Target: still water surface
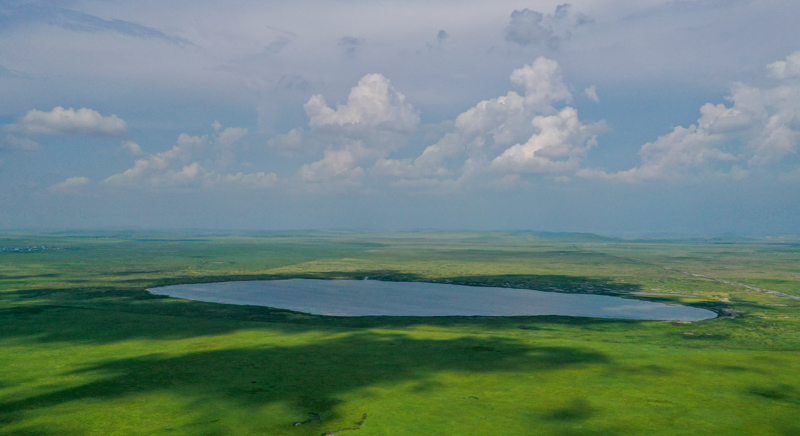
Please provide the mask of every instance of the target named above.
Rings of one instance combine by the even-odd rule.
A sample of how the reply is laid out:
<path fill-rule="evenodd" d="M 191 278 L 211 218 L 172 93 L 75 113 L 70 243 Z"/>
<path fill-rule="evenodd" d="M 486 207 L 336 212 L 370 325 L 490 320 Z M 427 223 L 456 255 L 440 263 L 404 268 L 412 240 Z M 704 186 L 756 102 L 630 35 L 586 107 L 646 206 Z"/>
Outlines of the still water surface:
<path fill-rule="evenodd" d="M 243 305 L 258 305 L 320 315 L 337 316 L 467 316 L 518 316 L 555 315 L 645 320 L 678 320 L 695 321 L 717 317 L 715 313 L 704 309 L 609 296 L 547 292 L 522 289 L 483 287 L 415 282 L 394 282 L 363 280 L 336 280 L 290 279 L 266 281 L 244 281 L 175 285 L 149 289 L 154 294 L 201 301 Z"/>

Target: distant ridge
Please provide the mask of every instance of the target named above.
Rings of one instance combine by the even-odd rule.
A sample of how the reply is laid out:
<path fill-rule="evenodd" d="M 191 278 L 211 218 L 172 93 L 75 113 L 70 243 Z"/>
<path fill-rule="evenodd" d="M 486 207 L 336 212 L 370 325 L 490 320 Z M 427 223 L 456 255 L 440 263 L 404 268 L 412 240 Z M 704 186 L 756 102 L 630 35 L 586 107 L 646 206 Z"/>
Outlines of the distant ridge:
<path fill-rule="evenodd" d="M 541 240 L 548 241 L 579 242 L 617 242 L 626 241 L 626 239 L 615 237 L 602 236 L 593 233 L 573 232 L 557 232 L 535 231 L 521 231 L 515 233 L 528 234 L 534 236 Z"/>

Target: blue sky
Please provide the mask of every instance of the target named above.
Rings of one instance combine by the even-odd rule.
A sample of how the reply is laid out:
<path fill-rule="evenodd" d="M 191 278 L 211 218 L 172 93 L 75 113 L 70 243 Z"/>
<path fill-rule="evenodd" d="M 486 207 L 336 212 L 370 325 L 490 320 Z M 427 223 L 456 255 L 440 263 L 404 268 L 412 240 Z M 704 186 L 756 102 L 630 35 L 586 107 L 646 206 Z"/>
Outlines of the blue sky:
<path fill-rule="evenodd" d="M 254 229 L 338 228 L 383 230 L 440 229 L 583 231 L 622 235 L 668 234 L 703 235 L 723 233 L 800 234 L 800 3 L 781 1 L 457 1 L 14 1 L 0 2 L 0 230 L 115 227 Z"/>

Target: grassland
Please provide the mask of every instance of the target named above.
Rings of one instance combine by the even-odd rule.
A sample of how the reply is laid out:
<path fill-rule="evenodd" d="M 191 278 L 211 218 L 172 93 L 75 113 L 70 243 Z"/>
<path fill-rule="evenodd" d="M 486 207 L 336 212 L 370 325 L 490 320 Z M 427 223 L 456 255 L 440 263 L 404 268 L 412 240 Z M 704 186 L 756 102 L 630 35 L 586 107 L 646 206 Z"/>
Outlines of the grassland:
<path fill-rule="evenodd" d="M 105 232 L 88 234 L 0 234 L 0 247 L 52 246 L 65 249 L 0 253 L 0 435 L 231 435 L 319 435 L 344 429 L 342 436 L 393 435 L 800 435 L 800 240 L 790 238 L 680 241 L 618 240 L 593 236 L 520 233 L 376 233 L 298 232 L 230 235 Z M 720 318 L 696 323 L 651 322 L 560 317 L 452 317 L 430 318 L 396 317 L 329 318 L 259 307 L 210 304 L 153 296 L 145 288 L 178 283 L 303 277 L 322 278 L 365 278 L 502 286 L 558 291 L 626 295 L 698 306 L 718 311 Z"/>

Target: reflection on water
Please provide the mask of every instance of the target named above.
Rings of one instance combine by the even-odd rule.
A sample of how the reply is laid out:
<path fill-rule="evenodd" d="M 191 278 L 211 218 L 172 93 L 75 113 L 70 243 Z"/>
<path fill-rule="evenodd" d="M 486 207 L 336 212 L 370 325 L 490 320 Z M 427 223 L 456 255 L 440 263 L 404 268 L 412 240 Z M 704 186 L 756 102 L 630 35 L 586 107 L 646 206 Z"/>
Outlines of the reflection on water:
<path fill-rule="evenodd" d="M 454 316 L 514 316 L 555 315 L 648 320 L 676 320 L 697 321 L 716 317 L 715 313 L 707 310 L 679 305 L 659 303 L 601 295 L 569 294 L 519 289 L 411 282 L 394 282 L 359 280 L 333 280 L 291 279 L 267 281 L 247 281 L 176 285 L 149 289 L 150 293 L 201 301 L 245 305 L 258 305 L 328 316 Z"/>

